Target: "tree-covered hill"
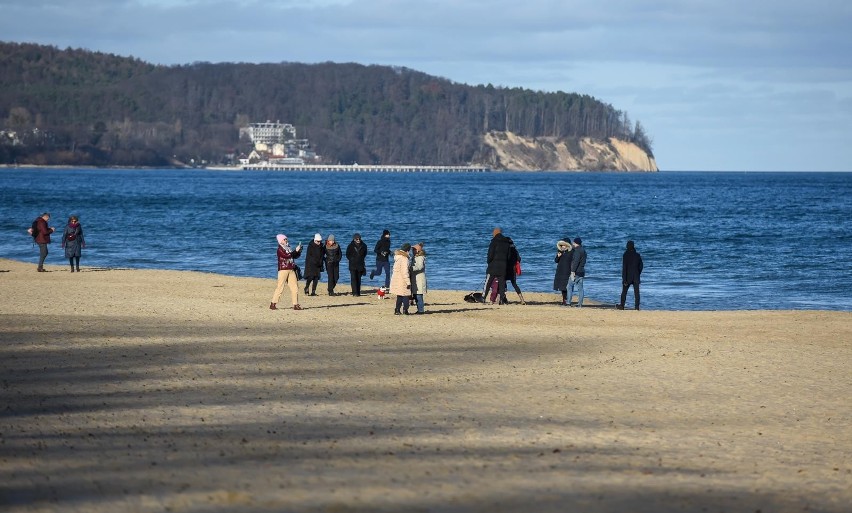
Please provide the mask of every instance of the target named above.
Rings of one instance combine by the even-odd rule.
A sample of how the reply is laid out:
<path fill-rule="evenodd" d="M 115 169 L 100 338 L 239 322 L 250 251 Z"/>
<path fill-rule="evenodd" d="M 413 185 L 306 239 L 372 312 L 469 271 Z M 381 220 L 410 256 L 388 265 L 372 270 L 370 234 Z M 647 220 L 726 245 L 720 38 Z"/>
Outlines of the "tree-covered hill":
<path fill-rule="evenodd" d="M 490 131 L 509 132 L 525 137 L 593 138 L 603 140 L 612 136 L 634 142 L 651 154 L 650 141 L 639 123 L 632 125 L 627 114 L 590 96 L 564 92 L 546 93 L 523 89 L 465 85 L 404 68 L 347 63 L 298 64 L 199 63 L 177 66 L 156 66 L 136 59 L 78 49 L 66 49 L 34 44 L 0 43 L 0 129 L 8 133 L 0 143 L 0 162 L 123 165 L 166 165 L 174 159 L 188 161 L 191 157 L 219 163 L 226 153 L 247 151 L 246 141 L 239 141 L 239 128 L 251 122 L 275 120 L 295 124 L 300 138 L 309 138 L 315 150 L 329 162 L 390 163 L 461 165 L 482 159 L 482 137 Z M 14 132 L 18 140 L 11 145 L 8 134 Z"/>

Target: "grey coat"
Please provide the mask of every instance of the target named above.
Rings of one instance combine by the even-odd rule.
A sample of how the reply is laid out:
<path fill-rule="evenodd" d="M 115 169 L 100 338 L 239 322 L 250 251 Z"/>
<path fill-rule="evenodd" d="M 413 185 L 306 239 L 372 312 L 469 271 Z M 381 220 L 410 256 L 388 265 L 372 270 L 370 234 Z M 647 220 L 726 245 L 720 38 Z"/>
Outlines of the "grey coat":
<path fill-rule="evenodd" d="M 72 226 L 70 224 L 66 226 L 62 236 L 62 245 L 64 246 L 65 258 L 80 257 L 81 255 L 81 249 L 84 244 L 82 225 Z"/>

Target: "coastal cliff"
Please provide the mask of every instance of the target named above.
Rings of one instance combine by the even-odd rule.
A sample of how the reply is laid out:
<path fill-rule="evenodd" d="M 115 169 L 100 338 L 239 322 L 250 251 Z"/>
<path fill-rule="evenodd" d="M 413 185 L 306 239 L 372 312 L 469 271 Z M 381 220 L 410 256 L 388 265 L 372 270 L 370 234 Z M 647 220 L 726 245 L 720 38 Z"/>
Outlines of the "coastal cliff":
<path fill-rule="evenodd" d="M 481 153 L 477 163 L 489 166 L 493 169 L 519 171 L 555 170 L 564 171 L 625 171 L 654 172 L 658 171 L 654 157 L 634 143 L 611 137 L 606 140 L 599 140 L 588 137 L 576 138 L 542 137 L 523 137 L 510 132 L 492 131 L 483 136 Z"/>

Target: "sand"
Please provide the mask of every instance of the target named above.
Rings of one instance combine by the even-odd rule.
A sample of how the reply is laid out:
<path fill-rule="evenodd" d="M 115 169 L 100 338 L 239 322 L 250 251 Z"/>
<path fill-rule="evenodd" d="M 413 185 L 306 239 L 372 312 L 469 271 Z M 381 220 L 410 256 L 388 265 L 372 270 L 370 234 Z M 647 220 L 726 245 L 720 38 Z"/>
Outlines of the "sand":
<path fill-rule="evenodd" d="M 463 303 L 464 291 L 432 291 L 427 294 L 427 316 L 393 316 L 393 300 L 351 296 L 302 298 L 303 311 L 267 309 L 275 281 L 187 272 L 85 268 L 77 274 L 58 266 L 37 274 L 35 265 L 0 259 L 0 511 L 171 512 L 223 511 L 434 512 L 727 512 L 851 511 L 852 483 L 852 312 L 750 311 L 721 312 L 619 311 L 609 308 L 567 309 L 556 305 L 557 294 L 528 294 L 528 305 L 489 306 Z"/>

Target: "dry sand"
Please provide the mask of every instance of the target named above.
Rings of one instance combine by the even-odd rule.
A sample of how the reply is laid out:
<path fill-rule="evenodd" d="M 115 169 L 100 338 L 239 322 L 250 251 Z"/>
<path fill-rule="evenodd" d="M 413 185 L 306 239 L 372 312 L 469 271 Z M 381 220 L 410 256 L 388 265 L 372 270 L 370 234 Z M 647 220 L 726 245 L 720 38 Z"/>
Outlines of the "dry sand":
<path fill-rule="evenodd" d="M 427 295 L 427 316 L 393 316 L 393 302 L 373 296 L 303 297 L 304 311 L 267 309 L 275 281 L 189 272 L 87 269 L 75 274 L 57 266 L 36 274 L 35 265 L 0 259 L 0 511 L 133 512 L 137 511 L 522 512 L 771 512 L 852 511 L 852 313 L 812 311 L 675 312 L 558 308 L 555 294 L 529 294 L 530 304 L 496 307 L 463 303 L 463 292 L 433 291 Z"/>

